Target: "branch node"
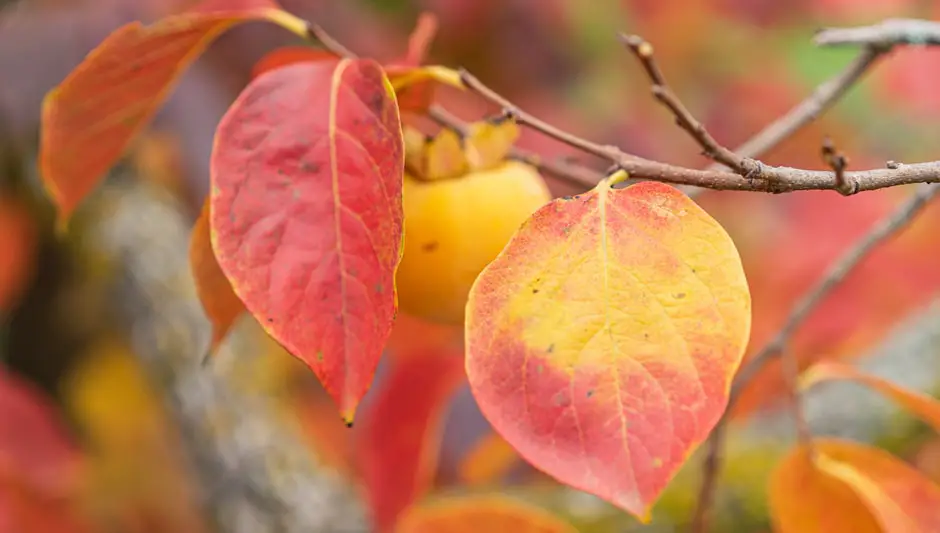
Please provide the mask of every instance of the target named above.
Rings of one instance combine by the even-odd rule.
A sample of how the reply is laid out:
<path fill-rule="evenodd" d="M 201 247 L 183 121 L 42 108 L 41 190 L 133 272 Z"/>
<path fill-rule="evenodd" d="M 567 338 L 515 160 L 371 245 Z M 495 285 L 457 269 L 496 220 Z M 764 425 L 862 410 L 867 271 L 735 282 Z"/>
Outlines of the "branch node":
<path fill-rule="evenodd" d="M 835 188 L 841 195 L 848 196 L 857 193 L 859 189 L 859 185 L 856 179 L 847 179 L 845 172 L 848 165 L 848 159 L 842 152 L 838 150 L 830 137 L 826 136 L 823 141 L 821 151 L 823 159 L 835 173 Z"/>

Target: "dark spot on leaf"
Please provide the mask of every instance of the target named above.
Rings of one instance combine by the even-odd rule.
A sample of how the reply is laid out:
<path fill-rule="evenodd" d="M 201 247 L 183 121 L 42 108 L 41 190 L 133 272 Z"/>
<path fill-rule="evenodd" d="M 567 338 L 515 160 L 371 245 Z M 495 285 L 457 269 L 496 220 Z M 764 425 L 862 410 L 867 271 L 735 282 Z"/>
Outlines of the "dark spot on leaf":
<path fill-rule="evenodd" d="M 375 286 L 375 290 L 377 294 L 382 294 L 384 291 L 384 287 L 381 283 L 377 283 Z"/>
<path fill-rule="evenodd" d="M 535 294 L 539 293 L 539 289 L 535 288 L 533 289 L 532 290 L 532 294 Z"/>
<path fill-rule="evenodd" d="M 675 298 L 678 299 L 682 299 L 686 297 L 686 293 L 685 292 L 682 292 L 675 294 Z"/>
<path fill-rule="evenodd" d="M 564 391 L 560 391 L 552 397 L 552 403 L 557 407 L 567 407 L 570 403 L 570 399 Z"/>
<path fill-rule="evenodd" d="M 644 339 L 649 339 L 649 335 L 648 333 L 644 333 L 644 335 L 643 333 Z"/>
<path fill-rule="evenodd" d="M 320 164 L 315 162 L 311 162 L 305 160 L 300 163 L 300 168 L 303 172 L 310 173 L 316 173 L 320 171 Z"/>
<path fill-rule="evenodd" d="M 266 319 L 268 323 L 274 323 L 274 319 L 270 317 L 266 317 L 268 318 Z"/>
<path fill-rule="evenodd" d="M 581 197 L 580 195 L 576 195 L 572 198 L 576 199 L 580 199 Z"/>
<path fill-rule="evenodd" d="M 345 426 L 348 428 L 352 428 L 353 426 L 353 421 L 344 421 Z"/>
<path fill-rule="evenodd" d="M 439 246 L 439 243 L 436 241 L 431 241 L 433 242 L 424 243 L 421 248 L 423 252 L 432 252 L 436 250 Z"/>
<path fill-rule="evenodd" d="M 565 196 L 561 199 L 568 201 L 572 200 L 574 198 L 571 196 Z"/>
<path fill-rule="evenodd" d="M 385 100 L 381 93 L 375 92 L 370 98 L 369 102 L 369 106 L 377 115 L 381 115 L 384 110 Z"/>
<path fill-rule="evenodd" d="M 586 393 L 586 397 L 589 398 L 593 397 L 594 391 L 593 389 L 589 389 Z"/>
<path fill-rule="evenodd" d="M 553 343 L 549 345 L 547 349 L 547 353 L 553 353 L 555 348 L 555 347 L 554 343 Z"/>
<path fill-rule="evenodd" d="M 322 350 L 317 352 L 316 357 L 318 362 L 323 362 L 324 360 L 324 355 L 322 351 Z"/>

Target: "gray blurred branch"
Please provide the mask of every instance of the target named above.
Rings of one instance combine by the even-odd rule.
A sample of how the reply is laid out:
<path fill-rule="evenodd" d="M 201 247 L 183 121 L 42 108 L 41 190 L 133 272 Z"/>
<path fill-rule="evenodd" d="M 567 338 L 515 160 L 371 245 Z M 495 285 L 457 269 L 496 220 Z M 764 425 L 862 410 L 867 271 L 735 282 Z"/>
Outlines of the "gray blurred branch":
<path fill-rule="evenodd" d="M 189 222 L 182 217 L 180 206 L 155 187 L 135 181 L 106 187 L 87 208 L 95 219 L 91 227 L 92 244 L 122 269 L 114 288 L 114 301 L 132 333 L 133 348 L 164 392 L 205 495 L 205 508 L 220 533 L 346 533 L 367 532 L 363 508 L 351 488 L 332 471 L 318 466 L 309 448 L 268 397 L 245 390 L 220 363 L 205 369 L 198 364 L 209 334 L 208 323 L 197 300 L 188 264 Z M 248 358 L 263 357 L 265 353 L 252 344 L 244 328 L 237 328 L 218 356 L 220 360 L 235 359 L 234 367 L 249 363 Z"/>

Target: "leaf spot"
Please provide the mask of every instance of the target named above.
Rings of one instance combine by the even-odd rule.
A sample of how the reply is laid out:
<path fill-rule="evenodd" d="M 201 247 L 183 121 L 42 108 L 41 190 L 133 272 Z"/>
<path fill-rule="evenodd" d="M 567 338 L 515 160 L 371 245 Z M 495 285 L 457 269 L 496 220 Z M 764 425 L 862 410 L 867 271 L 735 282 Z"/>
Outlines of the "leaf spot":
<path fill-rule="evenodd" d="M 423 252 L 432 252 L 438 249 L 439 247 L 439 242 L 435 241 L 431 241 L 433 242 L 424 243 L 421 248 Z"/>

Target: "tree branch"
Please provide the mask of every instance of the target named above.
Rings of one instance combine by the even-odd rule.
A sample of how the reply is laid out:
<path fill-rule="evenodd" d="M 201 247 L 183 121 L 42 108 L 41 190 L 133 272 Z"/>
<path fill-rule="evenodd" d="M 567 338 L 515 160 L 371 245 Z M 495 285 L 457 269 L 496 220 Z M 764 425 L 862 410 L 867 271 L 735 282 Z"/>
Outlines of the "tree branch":
<path fill-rule="evenodd" d="M 814 42 L 818 45 L 824 46 L 841 45 L 866 45 L 882 49 L 886 51 L 897 45 L 940 45 L 940 23 L 932 21 L 916 19 L 903 19 L 897 18 L 885 20 L 872 26 L 845 28 L 831 28 L 822 30 L 815 35 Z"/>
<path fill-rule="evenodd" d="M 875 224 L 869 232 L 829 267 L 825 275 L 795 305 L 784 324 L 775 336 L 745 364 L 735 377 L 725 415 L 717 424 L 708 441 L 698 504 L 692 523 L 692 533 L 703 533 L 706 529 L 707 514 L 712 502 L 721 465 L 721 452 L 727 427 L 728 414 L 743 390 L 767 363 L 781 354 L 798 328 L 831 291 L 843 281 L 850 272 L 878 246 L 897 234 L 909 224 L 915 217 L 940 191 L 940 184 L 921 185 L 913 195 L 893 212 Z"/>

